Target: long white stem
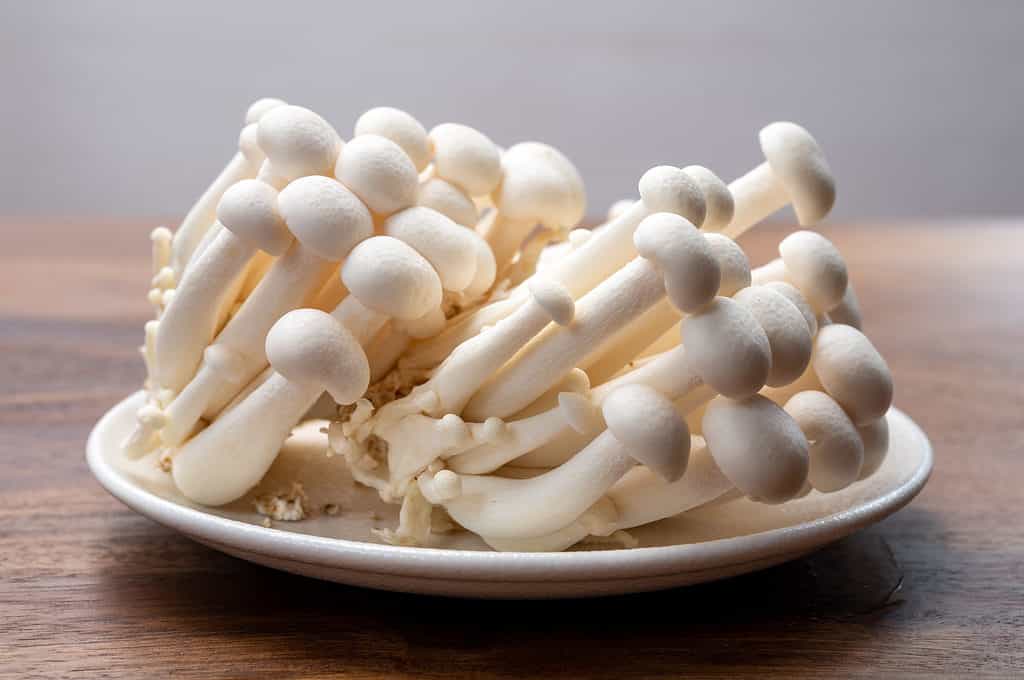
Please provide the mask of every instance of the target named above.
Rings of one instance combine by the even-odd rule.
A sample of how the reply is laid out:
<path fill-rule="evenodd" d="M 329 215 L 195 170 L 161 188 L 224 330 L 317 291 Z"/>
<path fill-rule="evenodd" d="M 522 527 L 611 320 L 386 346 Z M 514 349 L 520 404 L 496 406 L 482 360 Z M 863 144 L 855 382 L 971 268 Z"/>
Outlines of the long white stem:
<path fill-rule="evenodd" d="M 185 271 L 174 296 L 162 315 L 155 341 L 155 364 L 158 385 L 163 388 L 179 391 L 193 375 L 201 359 L 204 348 L 210 343 L 217 329 L 218 315 L 232 289 L 232 284 L 240 275 L 256 250 L 227 230 L 223 230 L 209 248 L 205 250 L 193 267 Z"/>
<path fill-rule="evenodd" d="M 524 538 L 548 534 L 572 522 L 594 503 L 635 464 L 622 445 L 610 432 L 605 432 L 567 463 L 537 477 L 521 480 L 489 476 L 461 476 L 462 494 L 446 502 L 433 487 L 434 476 L 427 472 L 419 478 L 420 488 L 426 498 L 436 504 L 443 504 L 448 512 L 459 524 L 480 535 L 498 538 Z"/>
<path fill-rule="evenodd" d="M 605 382 L 638 357 L 639 353 L 667 332 L 674 328 L 678 343 L 678 330 L 676 326 L 682 317 L 667 298 L 658 302 L 633 322 L 621 330 L 608 342 L 582 359 L 578 366 L 585 370 L 592 383 L 596 385 Z"/>
<path fill-rule="evenodd" d="M 729 189 L 734 199 L 734 213 L 731 221 L 722 233 L 731 238 L 736 239 L 752 227 L 776 211 L 786 206 L 789 202 L 789 196 L 766 161 L 729 184 Z"/>
<path fill-rule="evenodd" d="M 262 158 L 249 159 L 240 150 L 232 158 L 226 166 L 203 193 L 187 214 L 174 234 L 171 246 L 171 265 L 179 280 L 193 252 L 216 219 L 216 208 L 225 191 L 232 185 L 244 179 L 255 177 Z"/>
<path fill-rule="evenodd" d="M 566 326 L 553 326 L 545 330 L 504 367 L 468 401 L 463 416 L 470 420 L 481 420 L 489 416 L 506 417 L 523 408 L 550 388 L 572 370 L 580 359 L 665 296 L 665 288 L 661 273 L 646 259 L 638 257 L 579 299 L 574 321 Z"/>

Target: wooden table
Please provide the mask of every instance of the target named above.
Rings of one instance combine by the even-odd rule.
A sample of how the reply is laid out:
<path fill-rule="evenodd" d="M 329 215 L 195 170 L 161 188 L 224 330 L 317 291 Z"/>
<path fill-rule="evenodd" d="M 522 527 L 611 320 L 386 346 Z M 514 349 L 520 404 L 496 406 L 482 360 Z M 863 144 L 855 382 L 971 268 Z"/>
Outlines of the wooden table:
<path fill-rule="evenodd" d="M 890 363 L 897 380 L 897 402 L 931 434 L 937 457 L 934 475 L 919 499 L 884 523 L 797 562 L 729 581 L 662 593 L 590 601 L 530 602 L 451 601 L 354 589 L 279 573 L 218 554 L 137 516 L 106 494 L 90 477 L 83 458 L 85 436 L 100 414 L 140 383 L 142 371 L 136 348 L 147 313 L 148 224 L 33 224 L 0 222 L 0 372 L 4 384 L 0 408 L 0 675 L 157 677 L 466 676 L 688 677 L 913 676 L 1002 677 L 1024 674 L 1024 536 L 1020 505 L 1024 498 L 1024 300 L 1017 277 L 1024 274 L 1024 224 L 971 222 L 825 228 L 847 257 L 864 307 L 867 330 Z M 767 257 L 782 232 L 768 229 L 747 239 L 754 261 Z"/>

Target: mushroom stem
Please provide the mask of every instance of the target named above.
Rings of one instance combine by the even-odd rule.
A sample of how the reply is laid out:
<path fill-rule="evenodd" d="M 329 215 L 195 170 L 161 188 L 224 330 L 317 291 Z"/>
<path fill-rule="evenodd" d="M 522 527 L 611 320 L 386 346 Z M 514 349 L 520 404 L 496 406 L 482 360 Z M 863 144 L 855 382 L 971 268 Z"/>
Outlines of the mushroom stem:
<path fill-rule="evenodd" d="M 788 204 L 789 198 L 784 187 L 766 161 L 730 183 L 728 188 L 734 197 L 734 213 L 732 219 L 722 233 L 732 238 L 736 239 L 765 218 Z"/>
<path fill-rule="evenodd" d="M 535 219 L 512 219 L 495 210 L 488 213 L 477 227 L 478 232 L 487 242 L 494 254 L 497 269 L 500 273 L 507 267 L 537 223 Z"/>

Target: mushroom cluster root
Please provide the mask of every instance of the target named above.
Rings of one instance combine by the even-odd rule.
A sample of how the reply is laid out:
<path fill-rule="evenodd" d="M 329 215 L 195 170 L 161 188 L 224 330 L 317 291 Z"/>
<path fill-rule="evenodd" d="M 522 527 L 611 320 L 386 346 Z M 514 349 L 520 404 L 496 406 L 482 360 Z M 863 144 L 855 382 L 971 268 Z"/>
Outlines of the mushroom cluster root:
<path fill-rule="evenodd" d="M 434 545 L 442 532 L 471 531 L 496 550 L 553 551 L 577 546 L 635 546 L 630 529 L 703 506 L 743 498 L 768 505 L 838 491 L 874 473 L 885 460 L 893 385 L 888 366 L 863 331 L 862 315 L 842 254 L 813 227 L 828 215 L 835 198 L 835 182 L 816 139 L 794 122 L 771 122 L 757 137 L 763 162 L 729 183 L 703 165 L 653 166 L 638 179 L 638 197 L 615 202 L 604 223 L 582 228 L 586 196 L 580 173 L 566 155 L 548 144 L 530 140 L 501 147 L 476 128 L 449 122 L 427 128 L 405 110 L 374 107 L 358 118 L 347 141 L 324 117 L 277 99 L 260 99 L 247 110 L 237 152 L 173 233 L 162 226 L 151 234 L 153 265 L 149 295 L 156 317 L 145 325 L 146 402 L 124 447 L 126 456 L 152 455 L 188 499 L 205 505 L 231 504 L 260 483 L 294 426 L 330 414 L 325 452 L 357 483 L 374 488 L 385 502 L 401 505 L 399 525 L 375 531 L 374 537 L 399 545 Z M 778 258 L 753 268 L 738 239 L 763 220 L 788 205 L 802 228 L 781 239 Z"/>

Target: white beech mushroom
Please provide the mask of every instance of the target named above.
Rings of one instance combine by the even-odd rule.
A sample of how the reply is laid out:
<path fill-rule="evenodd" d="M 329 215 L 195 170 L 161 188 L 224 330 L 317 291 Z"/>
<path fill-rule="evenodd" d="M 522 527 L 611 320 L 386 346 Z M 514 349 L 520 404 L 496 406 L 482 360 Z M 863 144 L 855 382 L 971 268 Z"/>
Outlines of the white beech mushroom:
<path fill-rule="evenodd" d="M 658 212 L 668 212 L 680 215 L 696 225 L 703 222 L 706 212 L 703 194 L 693 179 L 679 168 L 658 165 L 644 173 L 639 182 L 640 199 L 627 213 L 607 224 L 581 245 L 534 277 L 543 276 L 564 286 L 573 299 L 580 297 L 629 262 L 637 253 L 632 239 L 636 228 L 645 217 Z M 406 358 L 407 365 L 424 368 L 435 366 L 460 343 L 474 336 L 485 326 L 495 324 L 529 300 L 529 280 L 516 288 L 508 298 L 495 301 L 464 317 L 436 338 L 413 349 Z"/>
<path fill-rule="evenodd" d="M 776 122 L 763 127 L 759 134 L 759 142 L 766 161 L 728 185 L 735 202 L 734 216 L 723 232 L 735 239 L 752 226 L 788 204 L 792 204 L 799 222 L 803 227 L 815 224 L 831 211 L 835 198 L 835 182 L 822 151 L 810 133 L 800 126 L 789 122 Z"/>
<path fill-rule="evenodd" d="M 261 250 L 273 256 L 282 256 L 294 239 L 278 209 L 278 192 L 261 181 L 249 179 L 240 181 L 225 191 L 217 208 L 218 220 L 225 227 L 184 273 L 172 301 L 162 315 L 155 338 L 155 365 L 157 382 L 161 387 L 179 391 L 193 375 L 201 359 L 203 350 L 211 340 L 217 328 L 218 312 L 225 302 L 233 281 L 237 279 L 255 253 Z"/>
<path fill-rule="evenodd" d="M 373 234 L 372 218 L 365 205 L 349 190 L 335 179 L 321 176 L 306 176 L 289 183 L 278 196 L 278 208 L 296 239 L 283 256 L 277 259 L 257 286 L 213 342 L 207 347 L 199 371 L 167 408 L 167 423 L 163 436 L 165 443 L 175 445 L 185 440 L 202 415 L 216 415 L 240 389 L 265 367 L 264 340 L 271 326 L 285 313 L 301 305 L 316 293 L 335 269 L 336 263 L 347 255 L 355 245 Z"/>
<path fill-rule="evenodd" d="M 472 200 L 465 192 L 446 180 L 438 177 L 431 177 L 419 185 L 417 204 L 423 206 L 431 208 L 443 214 L 459 224 L 470 229 L 475 229 L 479 216 L 478 210 Z"/>
<path fill-rule="evenodd" d="M 490 416 L 505 417 L 521 409 L 542 394 L 572 369 L 577 361 L 666 295 L 681 311 L 695 311 L 714 298 L 721 280 L 717 262 L 703 237 L 691 223 L 681 216 L 669 213 L 657 213 L 646 218 L 638 227 L 635 236 L 635 246 L 640 255 L 576 302 L 576 318 L 571 326 L 549 327 L 528 344 L 510 363 L 502 367 L 467 403 L 464 415 L 472 420 Z"/>
<path fill-rule="evenodd" d="M 240 134 L 238 151 L 188 212 L 173 236 L 169 263 L 179 280 L 194 251 L 214 222 L 216 208 L 224 193 L 229 187 L 241 180 L 255 177 L 265 156 L 256 141 L 256 123 L 269 111 L 286 103 L 277 99 L 265 98 L 256 101 L 249 108 L 245 117 L 246 126 Z"/>
<path fill-rule="evenodd" d="M 848 275 L 845 262 L 838 250 L 831 242 L 819 233 L 805 230 L 791 233 L 778 244 L 780 258 L 754 270 L 752 274 L 752 281 L 756 284 L 772 281 L 787 281 L 800 290 L 817 314 L 824 314 L 841 303 L 848 287 Z"/>
<path fill-rule="evenodd" d="M 756 501 L 780 503 L 797 496 L 806 483 L 809 466 L 808 442 L 797 423 L 778 405 L 758 394 L 739 400 L 717 397 L 710 404 L 704 418 L 705 437 L 694 439 L 686 475 L 671 483 L 641 467 L 632 469 L 608 491 L 606 498 L 612 502 L 610 510 L 597 503 L 577 520 L 547 535 L 516 539 L 484 535 L 485 541 L 498 550 L 531 551 L 551 551 L 564 550 L 589 535 L 606 535 L 676 515 L 737 491 Z"/>
<path fill-rule="evenodd" d="M 786 336 L 778 331 L 779 322 L 771 328 L 771 339 L 748 307 L 727 298 L 719 297 L 682 321 L 683 344 L 584 394 L 563 392 L 559 395 L 558 406 L 543 413 L 505 424 L 507 435 L 497 441 L 484 443 L 450 458 L 447 465 L 455 470 L 474 474 L 490 472 L 531 450 L 550 441 L 569 428 L 586 437 L 596 435 L 602 427 L 600 419 L 595 417 L 596 410 L 612 392 L 626 385 L 639 384 L 651 387 L 675 402 L 684 416 L 719 393 L 739 399 L 756 393 L 771 376 L 772 343 Z M 804 321 L 794 307 L 788 324 L 804 327 Z M 810 351 L 808 342 L 807 353 L 802 359 L 794 354 L 787 357 L 788 361 L 806 364 Z M 793 374 L 795 368 L 784 369 Z"/>
<path fill-rule="evenodd" d="M 810 443 L 809 448 L 810 459 L 808 481 L 814 489 L 824 492 L 830 492 L 844 488 L 858 479 L 864 460 L 864 446 L 860 433 L 838 403 L 826 393 L 818 391 L 804 391 L 795 395 L 786 402 L 784 409 L 798 424 Z"/>
<path fill-rule="evenodd" d="M 820 329 L 815 344 L 812 360 L 812 366 L 825 391 L 840 404 L 856 425 L 862 426 L 885 415 L 891 406 L 893 394 L 893 380 L 887 364 L 867 337 L 859 330 L 843 324 L 830 324 Z"/>
<path fill-rule="evenodd" d="M 337 179 L 352 191 L 375 215 L 386 216 L 415 204 L 418 185 L 418 175 L 411 159 L 399 145 L 387 138 L 374 134 L 364 134 L 354 138 L 344 146 L 337 158 L 335 173 Z"/>
<path fill-rule="evenodd" d="M 360 344 L 343 325 L 326 313 L 309 308 L 288 312 L 275 323 L 266 337 L 266 353 L 274 370 L 266 380 L 242 400 L 220 415 L 211 425 L 194 437 L 173 456 L 172 470 L 175 483 L 187 498 L 208 505 L 221 505 L 241 497 L 260 480 L 269 468 L 291 430 L 325 389 L 338 404 L 351 404 L 363 395 L 369 383 L 369 365 Z"/>
<path fill-rule="evenodd" d="M 305 176 L 314 175 L 331 175 L 340 152 L 344 145 L 336 130 L 319 115 L 308 109 L 297 106 L 287 105 L 274 108 L 261 117 L 258 124 L 258 142 L 266 157 L 266 164 L 261 170 L 261 174 L 280 179 L 286 183 Z"/>
<path fill-rule="evenodd" d="M 354 127 L 354 137 L 366 134 L 374 134 L 388 139 L 400 146 L 410 158 L 417 172 L 423 171 L 429 164 L 433 155 L 431 142 L 423 125 L 411 115 L 404 111 L 393 107 L 376 107 L 365 112 L 357 120 Z"/>
<path fill-rule="evenodd" d="M 582 181 L 575 166 L 557 149 L 538 142 L 523 142 L 510 147 L 501 155 L 501 179 L 492 196 L 496 208 L 478 229 L 492 248 L 499 271 L 510 262 L 528 235 L 538 224 L 552 233 L 558 233 L 576 225 L 583 216 L 585 205 L 585 194 Z"/>
<path fill-rule="evenodd" d="M 618 389 L 605 400 L 603 412 L 608 429 L 562 466 L 533 478 L 519 480 L 498 477 L 460 476 L 445 470 L 436 473 L 426 472 L 418 479 L 421 492 L 430 502 L 442 505 L 456 522 L 480 535 L 504 538 L 523 538 L 548 534 L 573 521 L 596 501 L 636 463 L 641 463 L 669 482 L 679 479 L 686 469 L 690 440 L 686 424 L 676 413 L 670 401 L 651 388 L 639 385 L 629 385 Z"/>

